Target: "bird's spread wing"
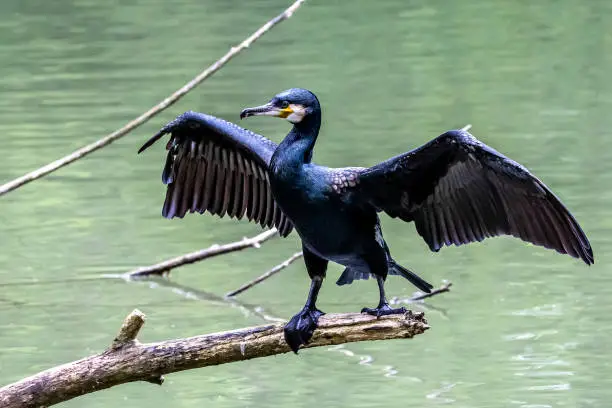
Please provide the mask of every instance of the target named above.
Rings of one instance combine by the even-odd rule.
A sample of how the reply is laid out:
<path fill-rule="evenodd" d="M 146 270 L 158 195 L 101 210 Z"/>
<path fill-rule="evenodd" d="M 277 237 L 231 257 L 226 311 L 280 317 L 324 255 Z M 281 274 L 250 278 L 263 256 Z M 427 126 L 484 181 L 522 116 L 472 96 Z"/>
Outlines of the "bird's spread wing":
<path fill-rule="evenodd" d="M 162 175 L 162 182 L 168 186 L 162 213 L 166 218 L 183 217 L 187 211 L 203 213 L 207 211 L 222 217 L 226 214 L 240 219 L 246 214 L 248 219 L 267 227 L 275 226 L 283 237 L 288 235 L 293 227 L 290 221 L 282 212 L 274 200 L 270 189 L 268 168 L 271 157 L 277 145 L 268 139 L 234 124 L 212 116 L 194 112 L 186 112 L 165 126 L 140 148 L 139 153 L 149 147 L 165 134 L 170 133 L 171 137 L 167 145 L 168 152 Z"/>
<path fill-rule="evenodd" d="M 343 175 L 351 184 L 344 183 L 335 190 L 340 191 L 343 187 L 353 192 L 359 201 L 370 203 L 378 210 L 408 222 L 414 221 L 418 232 L 433 251 L 438 251 L 443 245 L 459 245 L 482 240 L 487 237 L 508 234 L 529 242 L 579 258 L 589 265 L 594 262 L 592 249 L 586 236 L 575 219 L 548 187 L 522 166 L 479 141 L 466 131 L 453 129 L 419 148 L 388 160 L 370 168 Z"/>

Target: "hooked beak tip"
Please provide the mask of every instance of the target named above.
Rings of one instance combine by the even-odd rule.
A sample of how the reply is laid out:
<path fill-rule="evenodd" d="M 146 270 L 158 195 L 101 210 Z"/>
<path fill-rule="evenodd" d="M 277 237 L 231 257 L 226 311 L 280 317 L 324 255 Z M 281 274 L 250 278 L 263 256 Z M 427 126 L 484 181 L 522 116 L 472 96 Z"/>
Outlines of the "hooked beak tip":
<path fill-rule="evenodd" d="M 142 153 L 144 151 L 152 145 L 164 135 L 170 131 L 165 127 L 159 131 L 159 132 L 154 135 L 140 147 L 140 148 L 137 153 L 138 154 Z"/>
<path fill-rule="evenodd" d="M 240 118 L 242 119 L 253 116 L 258 116 L 262 115 L 267 116 L 275 116 L 274 113 L 276 108 L 269 103 L 267 104 L 255 107 L 246 108 L 242 110 L 240 114 Z"/>
<path fill-rule="evenodd" d="M 251 114 L 248 109 L 245 109 L 240 112 L 240 119 L 243 119 L 248 117 L 252 115 Z"/>

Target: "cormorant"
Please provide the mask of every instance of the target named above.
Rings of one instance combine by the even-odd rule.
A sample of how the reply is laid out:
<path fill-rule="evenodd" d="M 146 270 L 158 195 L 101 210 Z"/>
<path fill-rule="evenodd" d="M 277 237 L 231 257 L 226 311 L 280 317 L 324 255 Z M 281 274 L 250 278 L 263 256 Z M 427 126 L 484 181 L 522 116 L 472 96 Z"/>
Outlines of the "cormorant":
<path fill-rule="evenodd" d="M 189 211 L 241 218 L 246 214 L 248 219 L 267 227 L 275 226 L 284 238 L 295 228 L 301 238 L 306 269 L 312 281 L 305 307 L 286 324 L 284 331 L 286 341 L 295 352 L 310 339 L 322 312 L 315 305 L 329 260 L 346 267 L 336 284 L 341 285 L 374 275 L 378 283 L 379 301 L 375 308 L 364 308 L 362 312 L 378 316 L 405 312 L 390 307 L 385 297 L 384 282 L 388 274 L 403 276 L 422 291 L 430 292 L 432 285 L 394 261 L 383 238 L 378 213 L 383 212 L 407 222 L 414 222 L 417 231 L 434 252 L 446 245 L 461 245 L 500 235 L 508 235 L 582 259 L 587 265 L 594 262 L 593 252 L 586 236 L 575 219 L 548 187 L 521 165 L 481 142 L 465 130 L 450 130 L 422 146 L 371 167 L 328 168 L 312 163 L 313 150 L 321 125 L 321 109 L 317 97 L 309 90 L 293 88 L 278 94 L 263 106 L 245 109 L 240 114 L 241 118 L 262 115 L 284 118 L 293 124 L 293 128 L 279 145 L 262 136 L 216 117 L 190 111 L 182 114 L 166 125 L 140 148 L 140 153 L 166 134 L 171 133 L 162 179 L 167 191 L 162 213 L 167 218 L 182 217 Z"/>

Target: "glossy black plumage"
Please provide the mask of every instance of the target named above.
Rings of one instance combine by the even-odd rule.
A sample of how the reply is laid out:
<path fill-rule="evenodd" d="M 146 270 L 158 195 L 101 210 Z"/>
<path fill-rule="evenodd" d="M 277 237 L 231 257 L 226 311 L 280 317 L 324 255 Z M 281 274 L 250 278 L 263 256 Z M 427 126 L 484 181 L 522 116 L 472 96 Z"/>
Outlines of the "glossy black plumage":
<path fill-rule="evenodd" d="M 584 233 L 574 218 L 553 193 L 524 167 L 484 144 L 464 130 L 450 130 L 421 147 L 371 167 L 326 168 L 312 163 L 313 150 L 319 133 L 321 114 L 318 98 L 305 89 L 291 89 L 275 96 L 268 104 L 243 110 L 240 118 L 260 115 L 282 117 L 293 123 L 293 128 L 278 146 L 264 137 L 212 116 L 191 112 L 181 115 L 167 125 L 141 148 L 140 153 L 166 133 L 172 133 L 162 179 L 168 185 L 163 214 L 168 217 L 183 217 L 187 211 L 203 211 L 240 218 L 244 215 L 264 226 L 277 226 L 284 237 L 295 227 L 302 240 L 305 262 L 311 281 L 311 287 L 305 307 L 289 321 L 285 328 L 285 338 L 294 351 L 308 341 L 322 312 L 316 308 L 316 300 L 330 260 L 343 265 L 345 269 L 337 283 L 341 285 L 375 276 L 379 289 L 379 302 L 377 308 L 363 308 L 363 312 L 378 315 L 403 312 L 403 309 L 392 309 L 385 298 L 384 282 L 388 274 L 403 276 L 424 292 L 430 292 L 432 285 L 394 261 L 384 240 L 378 214 L 383 211 L 392 217 L 415 223 L 417 231 L 435 252 L 445 245 L 459 245 L 505 234 L 582 259 L 587 265 L 594 262 L 592 249 Z"/>

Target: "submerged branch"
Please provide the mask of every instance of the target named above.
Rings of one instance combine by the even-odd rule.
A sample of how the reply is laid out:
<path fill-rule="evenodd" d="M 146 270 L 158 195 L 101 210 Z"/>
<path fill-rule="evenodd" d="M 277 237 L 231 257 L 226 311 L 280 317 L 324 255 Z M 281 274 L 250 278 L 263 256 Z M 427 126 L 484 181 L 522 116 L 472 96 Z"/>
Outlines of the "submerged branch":
<path fill-rule="evenodd" d="M 279 23 L 291 17 L 294 12 L 302 5 L 305 0 L 297 0 L 282 13 L 266 23 L 238 45 L 231 48 L 228 52 L 182 87 L 150 109 L 131 121 L 121 128 L 94 142 L 77 150 L 72 153 L 0 186 L 0 196 L 18 188 L 28 183 L 43 177 L 65 166 L 70 164 L 91 153 L 106 146 L 129 133 L 175 103 L 202 82 L 227 64 L 231 59 L 244 50 Z"/>
<path fill-rule="evenodd" d="M 6 408 L 50 406 L 86 394 L 129 382 L 144 381 L 162 385 L 164 374 L 291 352 L 290 347 L 284 342 L 282 325 L 267 325 L 193 337 L 146 344 L 139 343 L 135 338 L 144 321 L 144 315 L 135 309 L 126 319 L 112 346 L 102 353 L 46 370 L 0 389 L 0 406 Z M 329 314 L 320 317 L 319 326 L 307 347 L 331 346 L 350 342 L 408 338 L 424 333 L 429 327 L 422 313 L 409 312 L 404 315 L 392 315 L 379 318 L 362 314 Z"/>
<path fill-rule="evenodd" d="M 252 247 L 259 248 L 262 243 L 275 236 L 278 232 L 275 228 L 265 231 L 254 237 L 250 238 L 244 237 L 242 240 L 222 245 L 215 244 L 205 249 L 189 253 L 152 265 L 138 268 L 120 276 L 125 279 L 134 279 L 146 277 L 152 275 L 161 275 L 168 272 L 172 269 L 181 266 L 197 262 L 201 260 L 215 256 L 237 251 Z"/>

